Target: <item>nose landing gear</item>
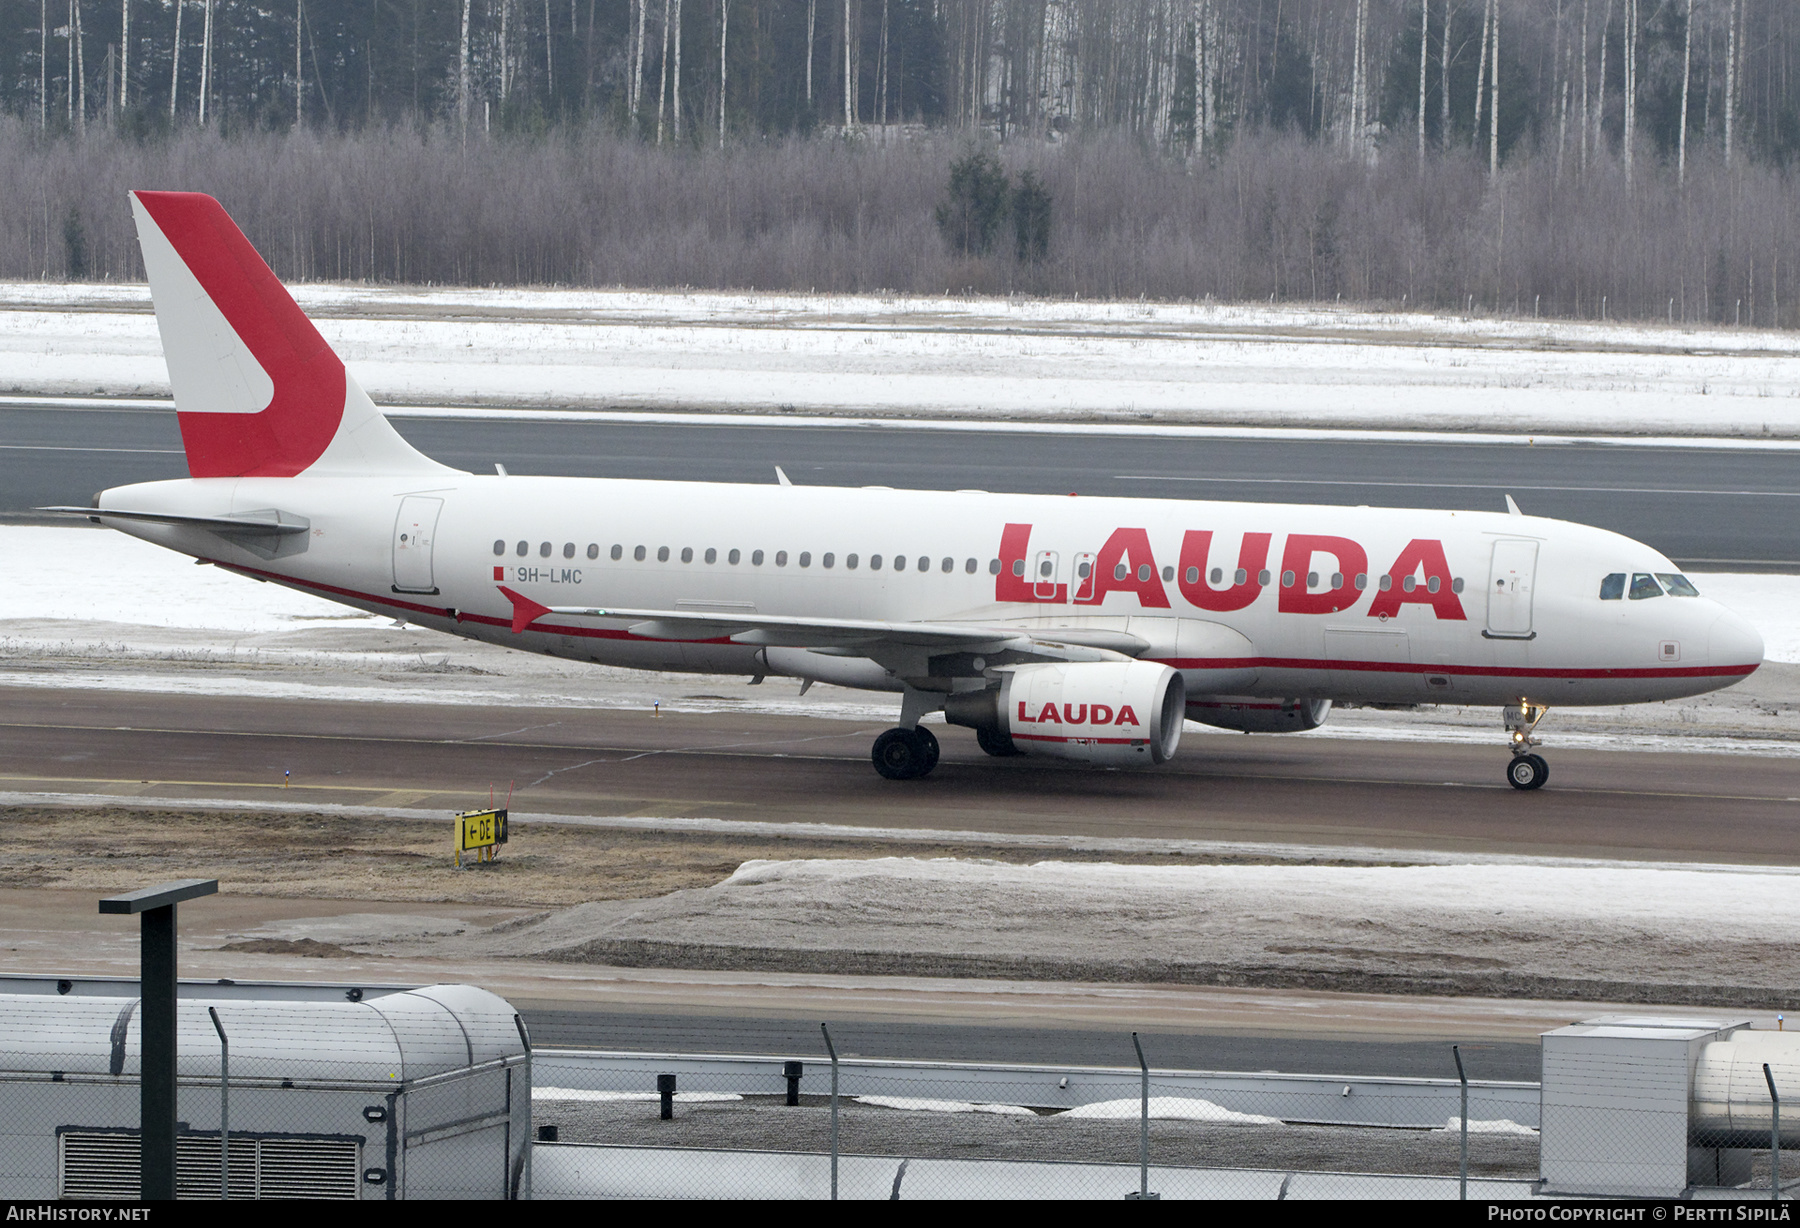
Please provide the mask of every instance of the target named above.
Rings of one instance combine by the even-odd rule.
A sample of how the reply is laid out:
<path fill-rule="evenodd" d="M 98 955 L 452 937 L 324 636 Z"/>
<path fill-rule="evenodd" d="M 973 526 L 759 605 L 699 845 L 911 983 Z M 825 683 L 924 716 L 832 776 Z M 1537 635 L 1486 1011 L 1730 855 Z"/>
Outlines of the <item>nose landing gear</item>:
<path fill-rule="evenodd" d="M 1537 744 L 1532 735 L 1537 725 L 1547 713 L 1547 708 L 1522 702 L 1503 709 L 1503 720 L 1509 735 L 1512 757 L 1507 767 L 1506 775 L 1509 785 L 1520 790 L 1532 790 L 1542 787 L 1548 778 L 1549 770 L 1545 759 L 1530 749 Z"/>

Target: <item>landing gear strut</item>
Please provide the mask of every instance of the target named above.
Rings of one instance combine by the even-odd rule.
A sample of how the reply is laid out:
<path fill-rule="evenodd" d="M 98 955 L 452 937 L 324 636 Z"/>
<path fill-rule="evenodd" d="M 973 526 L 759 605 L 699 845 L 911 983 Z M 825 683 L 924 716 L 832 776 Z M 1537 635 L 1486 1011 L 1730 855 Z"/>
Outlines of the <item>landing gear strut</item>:
<path fill-rule="evenodd" d="M 891 780 L 908 780 L 920 778 L 930 773 L 938 761 L 940 749 L 938 741 L 930 731 L 922 727 L 890 729 L 879 736 L 873 745 L 871 756 L 875 768 L 880 775 Z"/>
<path fill-rule="evenodd" d="M 1537 725 L 1547 713 L 1547 708 L 1522 703 L 1503 709 L 1503 720 L 1509 735 L 1512 757 L 1507 767 L 1506 775 L 1508 783 L 1518 790 L 1532 790 L 1542 787 L 1548 779 L 1549 771 L 1547 763 L 1542 756 L 1532 752 L 1531 748 L 1537 744 L 1532 735 Z"/>

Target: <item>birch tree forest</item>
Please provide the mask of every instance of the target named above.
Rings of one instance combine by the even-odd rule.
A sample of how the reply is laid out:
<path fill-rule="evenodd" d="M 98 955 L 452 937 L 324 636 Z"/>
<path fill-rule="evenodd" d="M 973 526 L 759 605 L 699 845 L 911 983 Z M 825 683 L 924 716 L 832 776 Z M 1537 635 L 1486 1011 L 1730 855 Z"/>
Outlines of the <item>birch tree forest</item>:
<path fill-rule="evenodd" d="M 218 194 L 286 277 L 414 282 L 611 284 L 1365 302 L 1467 311 L 1793 326 L 1800 226 L 1800 4 L 1787 0 L 0 0 L 0 277 L 140 277 L 122 191 L 140 185 L 192 187 Z M 1051 200 L 1048 254 L 1030 263 L 951 249 L 932 226 L 954 159 L 979 146 L 1042 183 Z"/>

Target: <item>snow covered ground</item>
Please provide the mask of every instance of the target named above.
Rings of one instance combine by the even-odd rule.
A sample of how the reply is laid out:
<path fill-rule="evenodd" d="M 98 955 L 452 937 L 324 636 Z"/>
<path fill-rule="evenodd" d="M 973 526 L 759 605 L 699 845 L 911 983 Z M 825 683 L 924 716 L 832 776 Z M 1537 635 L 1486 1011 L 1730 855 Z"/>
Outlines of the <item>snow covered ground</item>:
<path fill-rule="evenodd" d="M 1672 1001 L 1670 987 L 1707 987 L 1747 998 L 1785 995 L 1800 976 L 1800 871 L 1793 867 L 1678 866 L 1558 859 L 1371 865 L 1267 864 L 1162 865 L 890 858 L 747 861 L 720 884 L 652 899 L 589 903 L 495 929 L 405 939 L 381 918 L 361 937 L 340 921 L 299 919 L 264 928 L 259 936 L 324 937 L 339 945 L 400 957 L 458 953 L 464 957 L 686 963 L 702 951 L 708 967 L 913 974 L 923 967 L 1021 979 L 1157 981 L 1538 996 L 1591 995 L 1589 1000 Z"/>
<path fill-rule="evenodd" d="M 858 720 L 891 718 L 891 698 L 821 686 L 802 697 L 777 680 L 750 690 L 738 680 L 644 673 L 566 662 L 458 639 L 329 603 L 317 597 L 223 572 L 119 533 L 85 526 L 0 526 L 0 554 L 10 579 L 0 587 L 0 685 L 447 704 L 463 703 L 638 708 L 655 704 L 686 711 L 750 711 Z M 1784 714 L 1797 707 L 1787 675 L 1769 668 L 1731 690 L 1679 704 L 1559 712 L 1555 733 L 1560 746 L 1800 755 L 1800 732 Z M 1770 662 L 1800 664 L 1800 576 L 1696 574 L 1698 586 L 1758 624 Z M 1492 713 L 1445 707 L 1414 714 L 1344 710 L 1313 736 L 1493 742 Z M 1213 732 L 1190 724 L 1190 735 Z"/>
<path fill-rule="evenodd" d="M 378 402 L 629 410 L 687 410 L 1164 423 L 1800 438 L 1800 336 L 1757 330 L 1496 320 L 1299 307 L 609 291 L 424 289 L 315 285 L 297 287 L 296 296 Z M 166 397 L 167 377 L 145 286 L 0 283 L 0 393 Z"/>

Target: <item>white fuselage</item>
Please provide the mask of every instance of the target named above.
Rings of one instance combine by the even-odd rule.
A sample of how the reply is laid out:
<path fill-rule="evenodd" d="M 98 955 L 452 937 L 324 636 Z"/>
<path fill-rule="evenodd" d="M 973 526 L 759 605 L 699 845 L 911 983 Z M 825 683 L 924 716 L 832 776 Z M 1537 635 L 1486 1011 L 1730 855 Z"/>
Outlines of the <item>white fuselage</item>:
<path fill-rule="evenodd" d="M 1124 632 L 1150 645 L 1141 655 L 1181 670 L 1189 694 L 1382 703 L 1611 704 L 1678 698 L 1731 684 L 1761 664 L 1761 637 L 1739 617 L 1704 596 L 1600 600 L 1603 576 L 1677 571 L 1660 553 L 1618 534 L 1570 523 L 1508 514 L 1290 505 L 455 474 L 440 475 L 207 479 L 148 483 L 104 492 L 101 505 L 210 517 L 276 509 L 310 524 L 270 556 L 198 528 L 109 520 L 113 527 L 223 566 L 448 633 L 565 657 L 637 668 L 746 675 L 777 673 L 898 691 L 902 682 L 866 658 L 735 642 L 727 635 L 685 640 L 631 632 L 632 621 L 546 616 L 515 633 L 511 591 L 543 606 L 644 609 Z"/>

